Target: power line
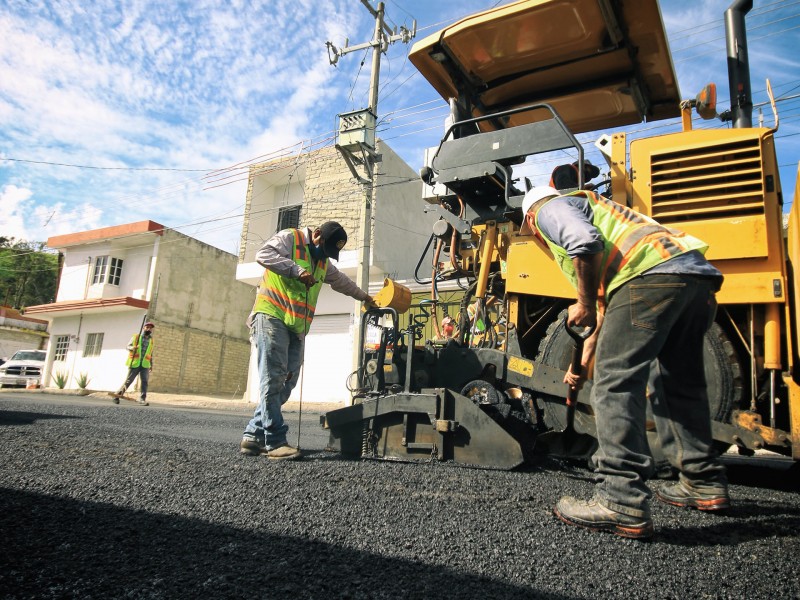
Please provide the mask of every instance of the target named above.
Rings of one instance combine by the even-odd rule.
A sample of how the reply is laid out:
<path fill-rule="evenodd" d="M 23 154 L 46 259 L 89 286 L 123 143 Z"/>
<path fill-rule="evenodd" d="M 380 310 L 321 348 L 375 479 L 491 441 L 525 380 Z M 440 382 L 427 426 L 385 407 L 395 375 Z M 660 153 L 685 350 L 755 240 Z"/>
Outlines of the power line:
<path fill-rule="evenodd" d="M 23 163 L 40 164 L 54 166 L 59 166 L 85 169 L 108 170 L 141 171 L 164 171 L 187 172 L 203 172 L 210 169 L 192 169 L 170 168 L 133 167 L 108 167 L 89 165 L 72 164 L 55 162 L 5 157 L 0 156 L 0 161 L 4 160 Z"/>

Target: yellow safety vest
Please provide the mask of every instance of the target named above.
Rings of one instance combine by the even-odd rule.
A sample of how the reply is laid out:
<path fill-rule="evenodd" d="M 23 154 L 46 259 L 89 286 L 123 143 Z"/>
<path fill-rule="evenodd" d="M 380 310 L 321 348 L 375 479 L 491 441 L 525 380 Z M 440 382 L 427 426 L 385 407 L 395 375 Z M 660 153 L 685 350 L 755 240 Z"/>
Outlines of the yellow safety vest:
<path fill-rule="evenodd" d="M 133 336 L 129 345 L 133 346 L 133 349 L 129 351 L 128 358 L 126 362 L 126 366 L 135 368 L 141 366 L 145 368 L 149 368 L 153 365 L 151 363 L 153 351 L 153 338 L 151 336 L 143 357 L 141 357 L 141 351 L 142 353 L 140 335 L 138 334 Z"/>
<path fill-rule="evenodd" d="M 315 285 L 309 289 L 298 279 L 283 276 L 266 269 L 259 286 L 253 312 L 267 314 L 283 321 L 287 328 L 296 333 L 307 332 L 312 322 L 321 285 Z M 302 231 L 293 229 L 294 238 L 291 257 L 296 264 L 311 274 L 317 282 L 322 282 L 327 274 L 328 259 L 321 260 L 312 265 L 313 258 L 304 239 Z"/>
<path fill-rule="evenodd" d="M 592 207 L 594 225 L 603 237 L 604 246 L 600 277 L 600 296 L 608 297 L 616 288 L 647 270 L 676 256 L 696 249 L 704 255 L 709 246 L 693 236 L 662 226 L 652 219 L 590 191 L 577 191 L 566 195 L 584 196 Z M 577 277 L 572 260 L 564 249 L 549 240 L 539 227 L 537 209 L 535 219 L 537 230 L 552 252 L 559 267 L 572 284 L 577 288 Z"/>

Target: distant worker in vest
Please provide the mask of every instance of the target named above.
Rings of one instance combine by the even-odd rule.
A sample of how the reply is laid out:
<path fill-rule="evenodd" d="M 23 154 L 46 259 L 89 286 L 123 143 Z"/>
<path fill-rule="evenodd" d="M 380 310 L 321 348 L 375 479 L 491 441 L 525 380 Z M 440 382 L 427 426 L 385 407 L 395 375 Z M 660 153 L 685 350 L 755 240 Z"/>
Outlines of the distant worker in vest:
<path fill-rule="evenodd" d="M 336 291 L 372 306 L 374 302 L 372 298 L 332 264 L 331 260 L 338 260 L 340 252 L 347 241 L 347 234 L 340 224 L 329 220 L 317 228 L 287 229 L 279 232 L 266 241 L 256 254 L 256 261 L 266 269 L 258 289 L 255 305 L 248 321 L 257 349 L 258 372 L 260 381 L 259 400 L 253 416 L 245 429 L 240 446 L 240 453 L 252 456 L 264 455 L 271 460 L 294 459 L 300 457 L 300 450 L 288 444 L 287 437 L 288 427 L 282 415 L 282 407 L 288 400 L 298 380 L 298 375 L 302 365 L 304 340 L 314 316 L 317 301 L 323 282 L 328 284 Z"/>
<path fill-rule="evenodd" d="M 154 322 L 145 322 L 143 329 L 143 333 L 134 335 L 127 346 L 128 356 L 126 363 L 129 369 L 125 382 L 114 398 L 114 403 L 119 403 L 119 396 L 123 396 L 138 376 L 140 384 L 140 396 L 137 402 L 142 405 L 149 405 L 146 400 L 149 377 L 153 367 L 153 336 Z"/>
<path fill-rule="evenodd" d="M 730 506 L 725 470 L 712 446 L 711 424 L 703 362 L 703 338 L 716 313 L 715 293 L 722 284 L 722 274 L 703 257 L 708 245 L 696 238 L 662 226 L 648 217 L 590 191 L 577 191 L 564 196 L 548 185 L 530 189 L 524 197 L 522 234 L 533 234 L 548 246 L 561 270 L 577 290 L 577 303 L 569 306 L 567 324 L 576 328 L 598 326 L 596 332 L 584 345 L 581 374 L 568 372 L 563 381 L 579 389 L 588 374 L 588 366 L 594 357 L 593 384 L 590 399 L 594 410 L 599 448 L 593 457 L 597 480 L 593 498 L 587 501 L 563 496 L 554 507 L 554 514 L 565 523 L 595 531 L 608 531 L 627 538 L 649 538 L 654 532 L 648 500 L 652 497 L 646 482 L 653 474 L 653 463 L 646 440 L 646 392 L 652 363 L 657 359 L 664 393 L 655 400 L 653 409 L 658 435 L 666 457 L 679 472 L 679 480 L 658 489 L 654 495 L 665 504 L 708 511 L 723 510 Z"/>

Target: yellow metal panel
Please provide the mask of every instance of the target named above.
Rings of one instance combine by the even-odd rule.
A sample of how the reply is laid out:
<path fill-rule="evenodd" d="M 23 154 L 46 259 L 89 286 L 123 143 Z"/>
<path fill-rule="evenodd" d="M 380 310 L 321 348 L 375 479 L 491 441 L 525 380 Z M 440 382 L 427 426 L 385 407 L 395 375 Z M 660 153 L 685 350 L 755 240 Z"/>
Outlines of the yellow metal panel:
<path fill-rule="evenodd" d="M 796 460 L 800 460 L 800 388 L 796 382 L 789 376 L 784 376 L 784 380 L 789 390 L 790 425 L 791 429 L 792 457 Z"/>
<path fill-rule="evenodd" d="M 795 201 L 790 211 L 788 223 L 787 246 L 788 261 L 793 267 L 791 271 L 793 276 L 789 283 L 792 289 L 795 300 L 791 317 L 794 322 L 792 330 L 796 332 L 795 335 L 800 335 L 800 297 L 800 277 L 798 273 L 800 266 L 800 203 L 796 201 L 800 198 L 800 162 L 798 168 L 798 175 L 794 192 Z M 800 432 L 800 393 L 798 393 L 796 412 L 797 419 L 796 426 Z M 800 339 L 794 338 L 794 349 L 800 348 Z M 795 362 L 793 352 L 790 356 L 790 367 L 794 366 Z M 800 438 L 795 438 L 796 442 L 800 442 Z"/>
<path fill-rule="evenodd" d="M 657 0 L 640 0 L 622 3 L 591 0 L 522 0 L 468 17 L 420 41 L 411 48 L 410 60 L 443 98 L 465 97 L 474 108 L 473 117 L 528 104 L 545 102 L 552 103 L 574 133 L 641 122 L 646 115 L 651 121 L 678 116 L 680 96 Z M 519 125 L 536 118 L 529 113 L 512 118 L 505 126 Z"/>
<path fill-rule="evenodd" d="M 725 268 L 734 266 L 725 262 L 715 264 L 723 273 L 725 278 L 722 288 L 717 295 L 718 304 L 756 304 L 785 301 L 785 288 L 780 272 L 752 272 L 745 263 L 740 262 L 738 266 L 743 267 L 742 272 L 733 271 Z M 780 295 L 776 297 L 775 292 L 776 287 L 781 291 Z"/>
<path fill-rule="evenodd" d="M 736 218 L 722 223 L 706 220 L 688 221 L 675 225 L 678 229 L 702 240 L 710 246 L 705 256 L 710 260 L 733 259 L 748 257 L 768 257 L 768 246 L 766 224 L 762 215 Z"/>
<path fill-rule="evenodd" d="M 576 292 L 556 264 L 548 250 L 544 249 L 532 236 L 514 236 L 508 249 L 508 257 L 506 281 L 506 288 L 509 293 L 513 293 L 565 298 L 576 298 Z"/>
<path fill-rule="evenodd" d="M 678 229 L 687 218 L 703 218 L 716 217 L 723 219 L 745 215 L 763 214 L 765 193 L 762 169 L 764 157 L 769 154 L 763 147 L 771 143 L 771 133 L 765 129 L 738 129 L 734 130 L 696 130 L 632 141 L 630 148 L 630 158 L 634 208 L 655 218 L 667 226 L 673 222 Z"/>

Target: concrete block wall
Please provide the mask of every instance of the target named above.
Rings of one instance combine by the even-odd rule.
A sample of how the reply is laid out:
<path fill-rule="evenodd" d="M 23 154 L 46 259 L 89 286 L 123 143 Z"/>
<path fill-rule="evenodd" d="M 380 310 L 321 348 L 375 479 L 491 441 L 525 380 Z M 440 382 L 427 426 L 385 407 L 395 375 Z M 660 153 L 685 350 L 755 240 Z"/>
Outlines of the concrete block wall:
<path fill-rule="evenodd" d="M 315 227 L 328 220 L 337 220 L 348 233 L 347 249 L 356 249 L 360 244 L 358 237 L 361 210 L 364 200 L 364 188 L 353 177 L 340 153 L 333 146 L 304 154 L 298 159 L 302 162 L 303 206 L 300 217 L 300 226 Z M 239 255 L 239 262 L 251 260 L 256 248 L 247 244 L 255 244 L 254 240 L 266 240 L 274 234 L 273 230 L 263 230 L 264 220 L 255 215 L 252 222 L 250 216 L 254 206 L 254 177 L 277 177 L 276 173 L 283 173 L 278 179 L 287 184 L 289 176 L 297 173 L 298 157 L 291 157 L 280 161 L 251 165 Z"/>
<path fill-rule="evenodd" d="M 358 237 L 361 209 L 365 196 L 364 187 L 354 179 L 340 153 L 331 146 L 308 154 L 305 160 L 305 200 L 301 215 L 301 225 L 314 227 L 328 220 L 336 220 L 343 226 L 348 235 L 347 249 L 359 248 L 361 241 Z"/>
<path fill-rule="evenodd" d="M 236 280 L 236 270 L 237 258 L 231 254 L 169 229 L 165 233 L 159 248 L 155 270 L 158 293 L 154 293 L 150 309 L 150 317 L 161 322 L 233 337 L 246 341 L 248 337 L 245 321 L 253 305 L 254 296 L 252 287 Z"/>
<path fill-rule="evenodd" d="M 155 331 L 154 368 L 150 382 L 150 390 L 157 392 L 179 392 L 209 394 L 218 393 L 243 393 L 246 387 L 250 348 L 249 340 L 209 333 L 190 328 L 171 325 L 155 321 L 156 325 Z"/>
<path fill-rule="evenodd" d="M 46 331 L 39 331 L 29 330 L 0 326 L 0 357 L 9 358 L 18 350 L 37 349 L 45 349 L 47 344 L 48 334 Z"/>

